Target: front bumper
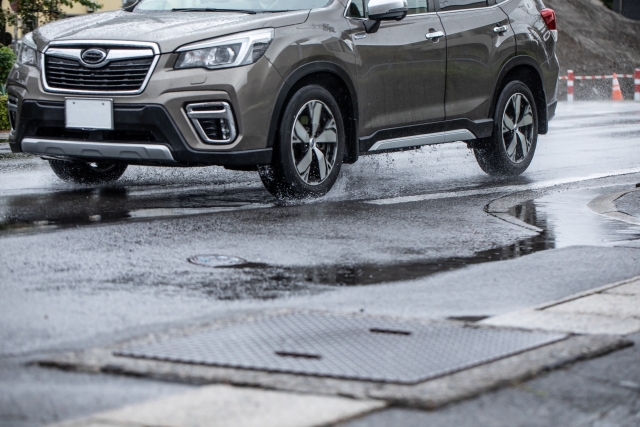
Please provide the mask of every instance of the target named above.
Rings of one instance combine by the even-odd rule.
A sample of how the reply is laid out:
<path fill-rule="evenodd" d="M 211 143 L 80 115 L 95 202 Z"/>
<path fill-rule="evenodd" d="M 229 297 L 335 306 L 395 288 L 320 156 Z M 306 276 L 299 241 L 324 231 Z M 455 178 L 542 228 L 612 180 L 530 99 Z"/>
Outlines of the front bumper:
<path fill-rule="evenodd" d="M 178 166 L 218 165 L 225 166 L 245 166 L 271 163 L 272 148 L 250 150 L 219 152 L 209 152 L 194 150 L 189 146 L 164 106 L 160 105 L 114 104 L 114 130 L 69 130 L 65 128 L 65 108 L 63 102 L 25 100 L 21 103 L 19 123 L 10 142 L 12 152 L 25 152 L 37 155 L 91 161 L 119 161 L 131 164 Z"/>
<path fill-rule="evenodd" d="M 90 152 L 82 149 L 83 156 L 78 156 L 76 147 L 61 145 L 64 141 L 90 143 L 139 144 L 164 145 L 170 150 L 173 162 L 153 156 L 149 158 L 130 156 L 104 149 L 96 150 L 95 155 L 107 152 L 121 157 L 112 159 L 139 164 L 164 164 L 178 166 L 209 165 L 238 166 L 252 166 L 270 163 L 272 150 L 267 140 L 274 110 L 274 100 L 284 83 L 280 75 L 266 57 L 248 66 L 211 71 L 202 69 L 173 70 L 176 54 L 162 54 L 143 93 L 135 95 L 75 95 L 89 98 L 104 97 L 114 100 L 114 131 L 73 131 L 65 129 L 64 106 L 65 95 L 44 90 L 40 70 L 33 67 L 16 64 L 11 70 L 7 83 L 7 91 L 15 103 L 16 127 L 9 137 L 13 152 L 23 152 L 22 143 L 24 138 L 41 140 L 38 144 L 30 143 L 35 148 L 54 146 L 83 159 L 95 161 L 84 156 Z M 237 133 L 230 143 L 206 140 L 186 111 L 188 106 L 201 103 L 227 103 L 231 108 Z M 54 139 L 56 144 L 45 142 Z"/>

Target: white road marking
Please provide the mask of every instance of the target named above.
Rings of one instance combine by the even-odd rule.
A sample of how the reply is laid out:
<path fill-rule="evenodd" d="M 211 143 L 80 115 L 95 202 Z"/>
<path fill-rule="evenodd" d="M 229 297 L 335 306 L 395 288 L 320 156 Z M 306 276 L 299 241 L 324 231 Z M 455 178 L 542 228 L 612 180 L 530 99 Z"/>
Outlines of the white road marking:
<path fill-rule="evenodd" d="M 394 198 L 377 199 L 365 201 L 363 203 L 378 205 L 389 205 L 424 201 L 431 200 L 466 197 L 497 193 L 510 192 L 548 188 L 560 185 L 574 183 L 596 179 L 617 176 L 640 173 L 640 168 L 631 168 L 612 172 L 593 174 L 582 177 L 574 177 L 543 181 L 531 184 L 493 187 L 471 190 L 455 191 L 451 191 L 418 195 L 393 197 Z"/>

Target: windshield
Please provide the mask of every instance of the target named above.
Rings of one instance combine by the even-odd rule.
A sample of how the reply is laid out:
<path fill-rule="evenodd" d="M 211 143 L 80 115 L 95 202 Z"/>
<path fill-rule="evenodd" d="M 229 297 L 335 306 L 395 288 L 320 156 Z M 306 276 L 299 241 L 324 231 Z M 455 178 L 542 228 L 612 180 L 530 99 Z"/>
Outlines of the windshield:
<path fill-rule="evenodd" d="M 136 7 L 136 10 L 176 11 L 203 10 L 237 11 L 264 12 L 268 12 L 311 9 L 324 7 L 329 4 L 332 0 L 141 0 Z"/>

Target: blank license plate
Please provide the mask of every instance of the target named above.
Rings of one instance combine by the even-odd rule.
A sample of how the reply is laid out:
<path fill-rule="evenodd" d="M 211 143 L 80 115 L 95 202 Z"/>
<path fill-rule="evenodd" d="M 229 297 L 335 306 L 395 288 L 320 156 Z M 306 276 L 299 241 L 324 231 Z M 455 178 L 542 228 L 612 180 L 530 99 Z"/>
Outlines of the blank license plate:
<path fill-rule="evenodd" d="M 66 128 L 93 129 L 102 129 L 113 130 L 113 99 L 108 99 L 65 98 L 65 106 Z"/>

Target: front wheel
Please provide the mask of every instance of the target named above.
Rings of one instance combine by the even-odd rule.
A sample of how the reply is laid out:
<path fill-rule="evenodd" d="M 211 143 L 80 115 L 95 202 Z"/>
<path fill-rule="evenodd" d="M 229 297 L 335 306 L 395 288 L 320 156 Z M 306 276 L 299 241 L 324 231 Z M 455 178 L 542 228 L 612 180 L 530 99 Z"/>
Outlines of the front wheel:
<path fill-rule="evenodd" d="M 97 162 L 99 163 L 91 163 L 76 161 L 49 160 L 49 164 L 56 175 L 63 180 L 83 184 L 97 184 L 113 182 L 117 180 L 123 175 L 127 168 L 127 164 Z"/>
<path fill-rule="evenodd" d="M 268 191 L 279 199 L 297 199 L 311 197 L 319 197 L 327 193 L 336 181 L 341 167 L 345 142 L 344 126 L 339 106 L 329 91 L 318 85 L 310 85 L 302 88 L 295 93 L 288 103 L 281 120 L 277 139 L 275 143 L 273 160 L 271 165 L 259 167 L 259 173 L 262 181 Z"/>
<path fill-rule="evenodd" d="M 537 145 L 538 129 L 538 118 L 535 100 L 529 88 L 523 83 L 519 81 L 512 81 L 505 86 L 498 100 L 494 117 L 494 123 L 493 136 L 477 142 L 474 153 L 480 167 L 488 174 L 500 176 L 515 176 L 524 172 L 531 163 Z"/>

